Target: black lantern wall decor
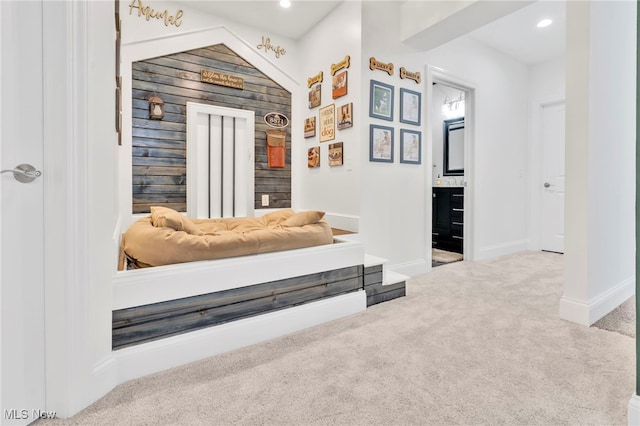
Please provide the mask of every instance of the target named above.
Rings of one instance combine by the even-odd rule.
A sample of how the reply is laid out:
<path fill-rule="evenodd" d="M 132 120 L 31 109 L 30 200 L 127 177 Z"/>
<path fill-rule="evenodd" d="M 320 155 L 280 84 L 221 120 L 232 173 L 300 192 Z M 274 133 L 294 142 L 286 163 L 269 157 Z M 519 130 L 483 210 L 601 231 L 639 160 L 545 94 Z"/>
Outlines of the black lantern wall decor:
<path fill-rule="evenodd" d="M 156 96 L 152 96 L 149 100 L 149 118 L 155 120 L 162 120 L 164 116 L 164 101 L 160 98 Z"/>

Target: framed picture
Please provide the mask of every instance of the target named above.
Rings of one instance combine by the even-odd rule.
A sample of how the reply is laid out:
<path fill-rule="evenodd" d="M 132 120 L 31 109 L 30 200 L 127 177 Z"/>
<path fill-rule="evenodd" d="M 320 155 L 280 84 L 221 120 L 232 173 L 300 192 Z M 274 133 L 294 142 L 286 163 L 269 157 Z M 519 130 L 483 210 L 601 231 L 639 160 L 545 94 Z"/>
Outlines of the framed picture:
<path fill-rule="evenodd" d="M 400 122 L 415 125 L 420 125 L 421 119 L 421 93 L 402 88 L 400 90 Z"/>
<path fill-rule="evenodd" d="M 321 86 L 322 85 L 318 84 L 316 85 L 310 89 L 309 94 L 309 109 L 312 109 L 319 106 L 321 103 Z"/>
<path fill-rule="evenodd" d="M 320 138 L 320 142 L 323 142 L 335 139 L 335 104 L 331 104 L 324 107 L 319 110 L 319 122 Z"/>
<path fill-rule="evenodd" d="M 375 118 L 391 121 L 393 121 L 393 110 L 394 90 L 393 86 L 374 80 L 370 80 L 370 103 L 369 116 Z"/>
<path fill-rule="evenodd" d="M 316 135 L 316 118 L 314 115 L 313 117 L 309 117 L 305 119 L 304 126 L 304 138 L 308 138 L 313 137 Z"/>
<path fill-rule="evenodd" d="M 381 162 L 387 162 L 394 163 L 394 128 L 390 127 L 376 125 L 370 124 L 370 161 Z"/>
<path fill-rule="evenodd" d="M 334 99 L 338 98 L 347 94 L 347 70 L 340 72 L 333 76 L 332 83 L 332 98 Z"/>
<path fill-rule="evenodd" d="M 308 149 L 308 168 L 316 168 L 320 166 L 320 146 L 316 146 Z"/>
<path fill-rule="evenodd" d="M 340 130 L 354 126 L 353 125 L 353 110 L 352 103 L 348 103 L 339 107 L 337 114 L 338 114 L 338 119 L 337 128 Z"/>
<path fill-rule="evenodd" d="M 328 152 L 329 160 L 329 166 L 343 166 L 343 142 L 339 142 L 337 143 L 329 144 L 329 154 Z"/>
<path fill-rule="evenodd" d="M 402 129 L 400 131 L 400 163 L 421 164 L 421 132 L 412 130 Z"/>

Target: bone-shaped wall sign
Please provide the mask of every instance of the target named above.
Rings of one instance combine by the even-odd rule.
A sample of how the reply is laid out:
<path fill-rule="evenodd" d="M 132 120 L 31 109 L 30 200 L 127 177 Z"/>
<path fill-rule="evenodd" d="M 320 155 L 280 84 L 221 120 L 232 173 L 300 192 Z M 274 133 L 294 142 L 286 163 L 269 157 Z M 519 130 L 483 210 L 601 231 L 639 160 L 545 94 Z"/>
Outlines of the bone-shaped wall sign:
<path fill-rule="evenodd" d="M 401 79 L 405 79 L 405 78 L 414 80 L 418 85 L 421 81 L 421 76 L 420 72 L 411 72 L 406 70 L 406 68 L 402 67 L 400 69 L 400 77 Z"/>
<path fill-rule="evenodd" d="M 324 81 L 323 80 L 323 71 L 321 71 L 316 75 L 308 78 L 307 84 L 309 89 L 313 84 Z"/>
<path fill-rule="evenodd" d="M 369 66 L 371 70 L 380 70 L 388 73 L 389 76 L 393 75 L 394 69 L 394 67 L 393 63 L 385 63 L 378 61 L 375 57 L 371 57 L 370 60 L 370 66 Z"/>
<path fill-rule="evenodd" d="M 349 68 L 350 64 L 350 56 L 346 55 L 344 59 L 337 63 L 331 65 L 331 75 L 335 75 L 337 71 L 338 71 L 344 68 Z"/>

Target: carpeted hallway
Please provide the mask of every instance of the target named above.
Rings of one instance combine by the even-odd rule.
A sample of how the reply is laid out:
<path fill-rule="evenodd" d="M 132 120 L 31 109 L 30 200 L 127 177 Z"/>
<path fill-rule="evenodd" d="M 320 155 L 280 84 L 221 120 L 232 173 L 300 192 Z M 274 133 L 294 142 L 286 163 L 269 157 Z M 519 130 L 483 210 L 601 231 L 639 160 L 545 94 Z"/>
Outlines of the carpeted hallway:
<path fill-rule="evenodd" d="M 548 253 L 526 252 L 483 262 L 458 262 L 436 268 L 431 273 L 408 281 L 408 296 L 374 306 L 362 313 L 289 336 L 126 383 L 70 420 L 39 421 L 37 425 L 129 425 L 233 425 L 237 424 L 298 425 L 440 425 L 459 424 L 558 425 L 626 425 L 626 409 L 635 385 L 635 338 L 617 332 L 581 326 L 558 319 L 558 309 L 562 288 L 562 255 Z"/>

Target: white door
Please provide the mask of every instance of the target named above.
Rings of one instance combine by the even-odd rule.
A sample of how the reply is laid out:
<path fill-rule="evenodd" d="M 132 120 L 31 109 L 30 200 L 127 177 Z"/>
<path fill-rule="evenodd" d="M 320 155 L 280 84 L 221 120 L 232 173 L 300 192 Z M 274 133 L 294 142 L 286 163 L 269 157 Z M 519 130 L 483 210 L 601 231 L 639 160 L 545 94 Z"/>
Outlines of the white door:
<path fill-rule="evenodd" d="M 254 208 L 254 164 L 253 160 L 255 131 L 255 112 L 251 111 L 187 102 L 187 213 L 189 217 L 204 218 L 240 217 L 253 216 Z"/>
<path fill-rule="evenodd" d="M 565 102 L 543 105 L 541 114 L 542 157 L 542 183 L 541 222 L 541 250 L 564 253 L 564 214 L 565 170 Z"/>
<path fill-rule="evenodd" d="M 26 184 L 16 180 L 13 173 L 1 173 L 0 178 L 0 415 L 0 424 L 31 424 L 45 409 L 44 282 L 43 271 L 43 180 L 41 176 Z M 42 19 L 42 1 L 0 1 L 0 169 L 5 170 L 27 163 L 40 170 L 43 164 L 43 106 Z"/>

